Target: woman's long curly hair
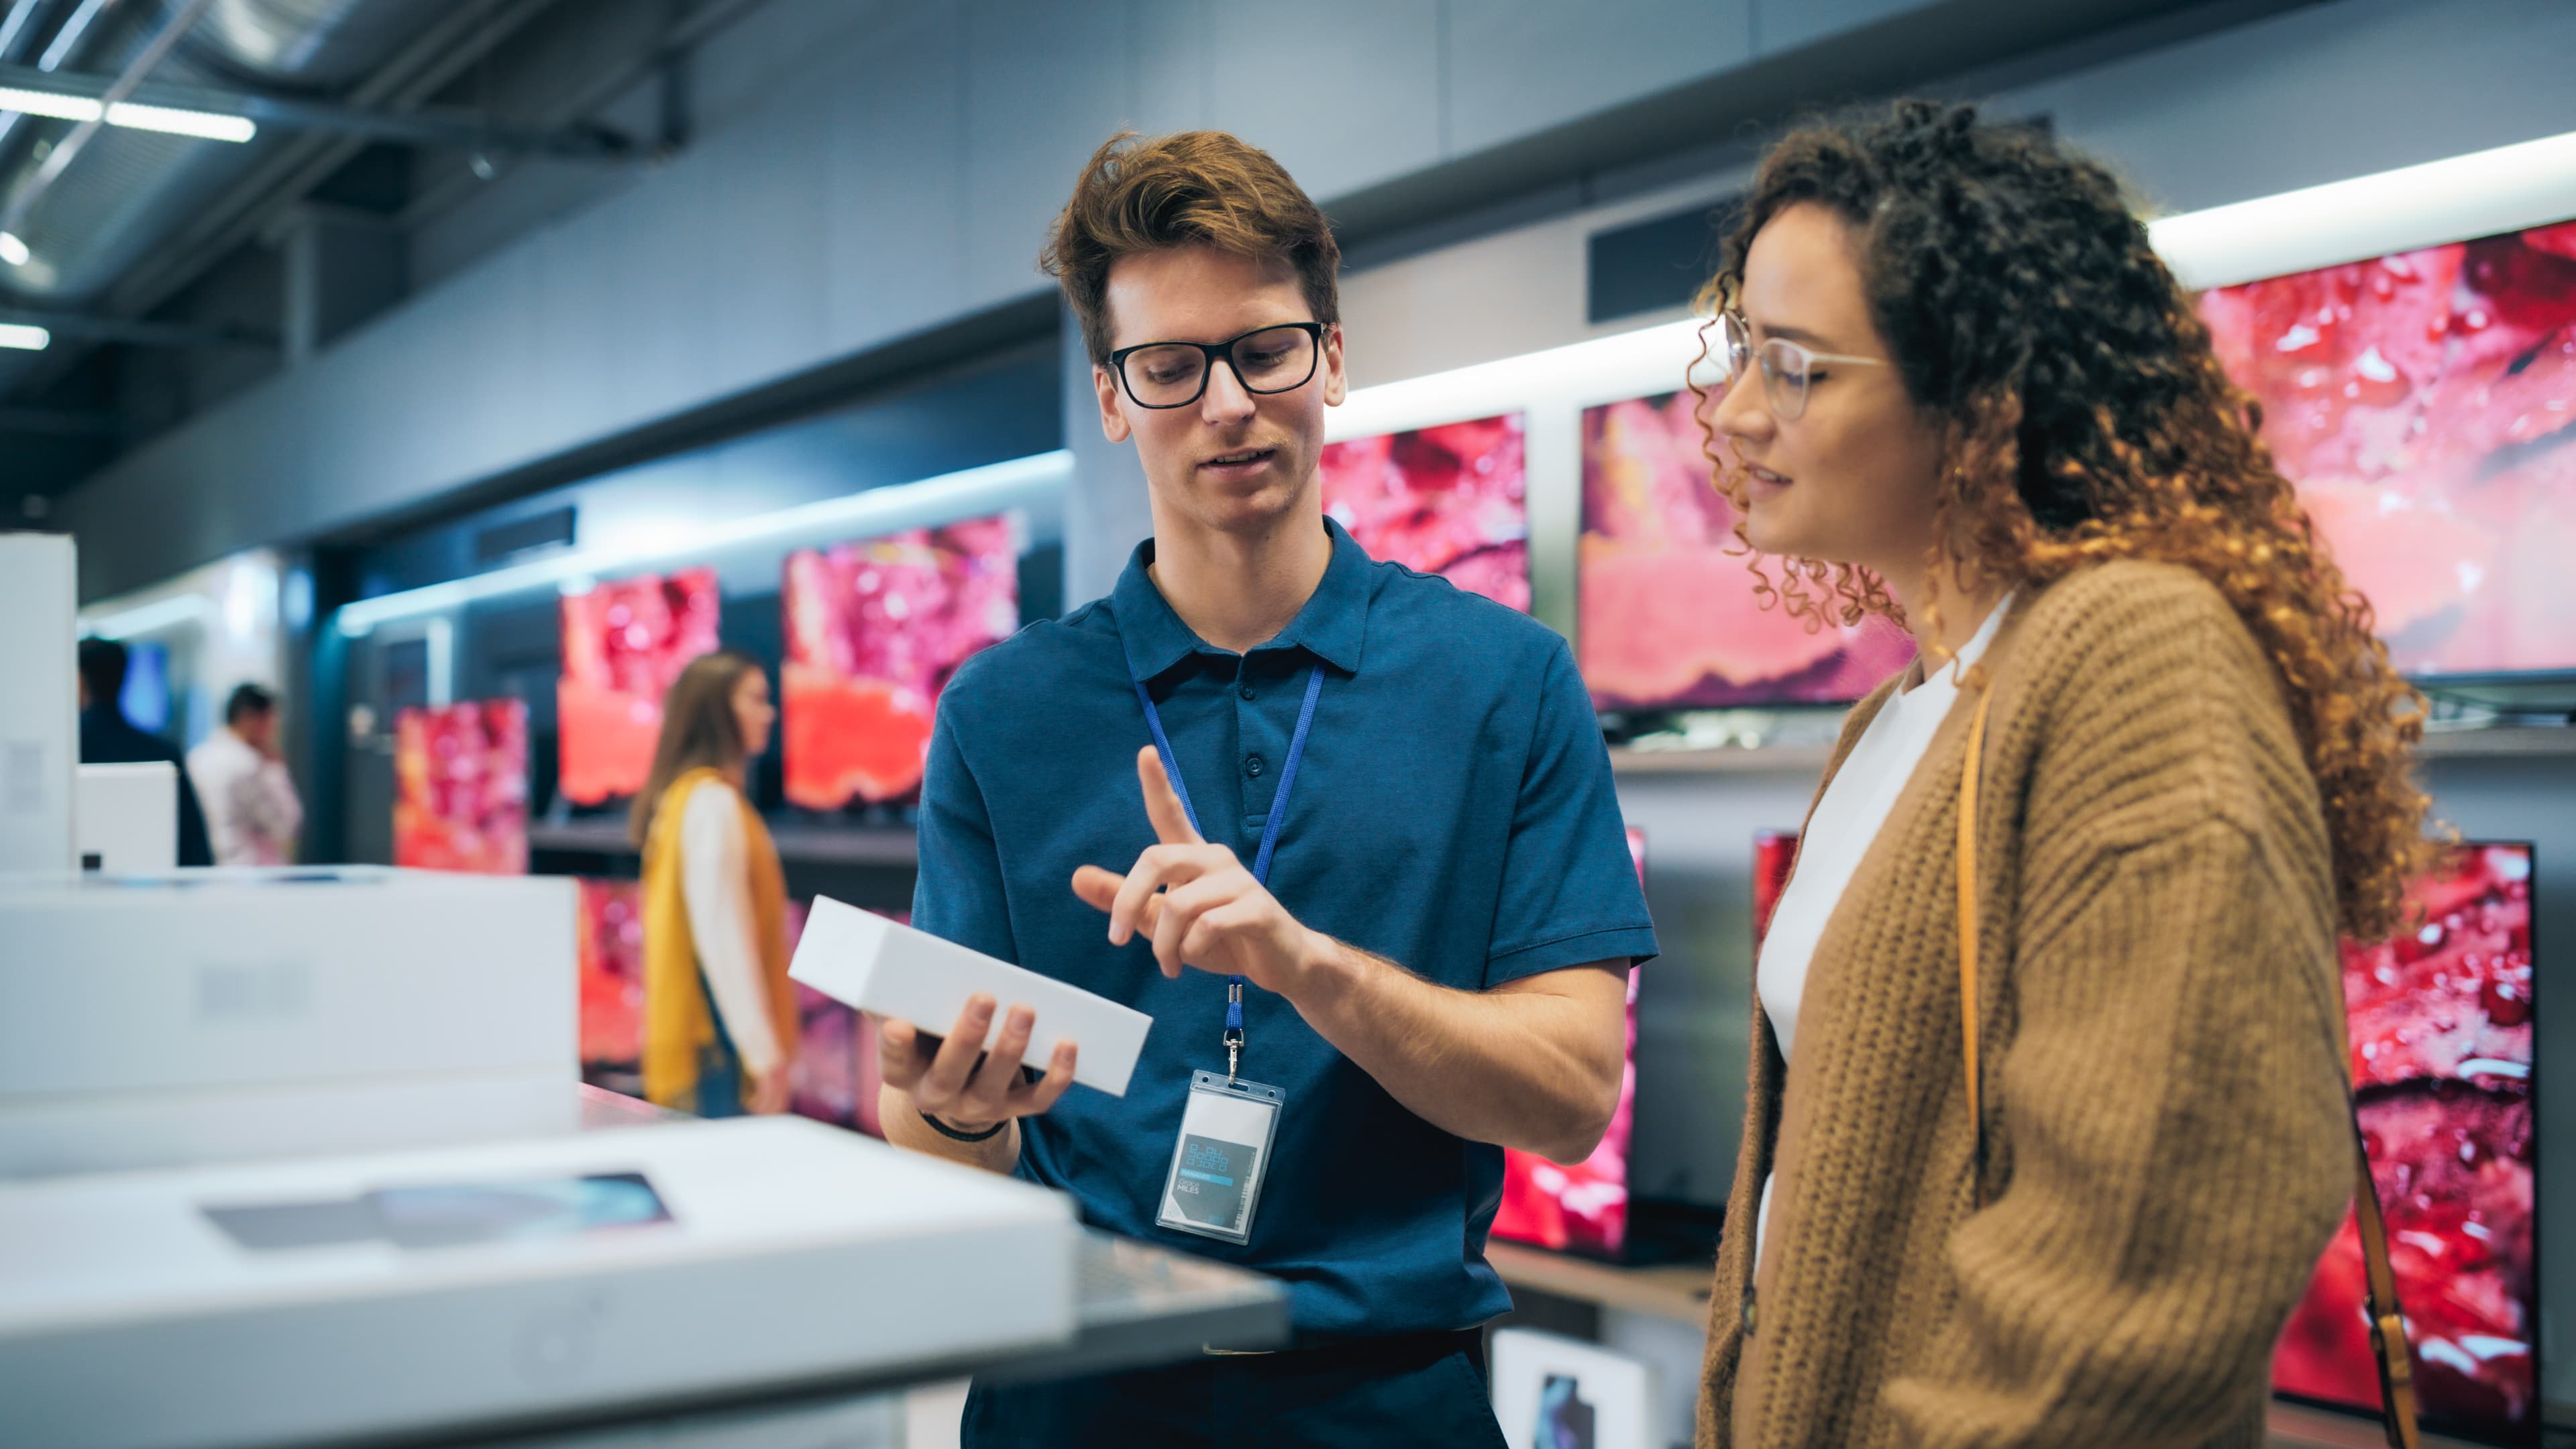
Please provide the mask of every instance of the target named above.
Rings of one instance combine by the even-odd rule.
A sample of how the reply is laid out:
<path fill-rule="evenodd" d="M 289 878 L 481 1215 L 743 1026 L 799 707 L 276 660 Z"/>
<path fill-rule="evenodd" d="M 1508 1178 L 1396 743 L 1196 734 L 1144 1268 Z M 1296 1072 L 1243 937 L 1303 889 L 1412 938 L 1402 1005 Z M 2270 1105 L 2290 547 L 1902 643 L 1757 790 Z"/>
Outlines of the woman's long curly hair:
<path fill-rule="evenodd" d="M 1764 224 L 1791 206 L 1820 203 L 1849 224 L 1872 316 L 1912 399 L 1946 434 L 1929 577 L 1954 569 L 1963 580 L 2039 586 L 2098 562 L 2135 557 L 2187 565 L 2219 588 L 2274 663 L 2324 805 L 2342 925 L 2361 939 L 2379 939 L 2401 925 L 2404 880 L 2426 861 L 2425 797 L 2410 781 L 2412 746 L 2422 734 L 2423 700 L 2392 668 L 2368 602 L 2349 586 L 2260 437 L 2260 405 L 2225 376 L 2195 305 L 2158 257 L 2113 174 L 2034 127 L 1979 121 L 1973 108 L 1909 100 L 1870 120 L 1800 126 L 1766 155 L 1702 305 L 1735 306 L 1748 248 Z M 1768 601 L 1814 623 L 1901 613 L 1879 579 L 1853 566 L 1786 558 L 1776 586 L 1751 562 Z M 1719 485 L 1744 516 L 1745 478 L 1710 440 Z"/>

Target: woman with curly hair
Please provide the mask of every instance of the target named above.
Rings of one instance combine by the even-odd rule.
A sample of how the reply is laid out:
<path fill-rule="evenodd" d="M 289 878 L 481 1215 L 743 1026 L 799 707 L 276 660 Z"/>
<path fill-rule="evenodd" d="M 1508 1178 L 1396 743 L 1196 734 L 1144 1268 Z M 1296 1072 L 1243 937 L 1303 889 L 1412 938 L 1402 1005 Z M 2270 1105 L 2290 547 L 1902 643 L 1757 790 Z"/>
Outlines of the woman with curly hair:
<path fill-rule="evenodd" d="M 1699 1432 L 1701 1445 L 2260 1445 L 2270 1349 L 2350 1199 L 2354 1162 L 2335 934 L 2386 934 L 2420 846 L 2424 801 L 2407 778 L 2421 710 L 2257 435 L 2256 405 L 2224 377 L 2205 329 L 2107 171 L 2037 131 L 1915 101 L 1877 120 L 1800 128 L 1765 158 L 1716 280 L 1700 417 L 1768 601 L 1819 624 L 1884 613 L 1913 630 L 1922 658 L 1851 711 L 1760 957 L 1747 1118 L 1718 1266 Z"/>

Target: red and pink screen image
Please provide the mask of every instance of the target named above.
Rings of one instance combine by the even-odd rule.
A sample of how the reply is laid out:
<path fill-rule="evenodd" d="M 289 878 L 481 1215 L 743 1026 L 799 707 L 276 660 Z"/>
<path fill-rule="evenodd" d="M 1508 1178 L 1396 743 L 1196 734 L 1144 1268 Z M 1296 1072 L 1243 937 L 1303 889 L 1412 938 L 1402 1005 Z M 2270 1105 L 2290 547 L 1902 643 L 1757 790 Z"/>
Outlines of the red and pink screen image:
<path fill-rule="evenodd" d="M 478 873 L 519 874 L 528 871 L 528 733 L 525 701 L 503 699 L 399 711 L 396 726 L 393 856 L 397 866 Z"/>
<path fill-rule="evenodd" d="M 643 951 L 644 930 L 639 883 L 588 877 L 578 879 L 579 924 L 577 942 L 580 1061 L 633 1070 L 641 1060 L 644 1004 Z"/>
<path fill-rule="evenodd" d="M 866 1015 L 800 983 L 794 983 L 800 1026 L 799 1054 L 792 1074 L 791 1109 L 798 1114 L 883 1138 L 878 1108 L 880 1079 L 875 1029 Z M 787 910 L 787 933 L 791 954 L 810 912 L 809 901 L 790 899 Z M 902 924 L 909 924 L 910 911 L 875 911 Z"/>
<path fill-rule="evenodd" d="M 1371 557 L 1446 578 L 1458 586 L 1527 613 L 1530 606 L 1524 419 L 1517 413 L 1328 444 L 1320 458 L 1323 507 Z"/>
<path fill-rule="evenodd" d="M 1601 1142 L 1582 1163 L 1563 1167 L 1535 1154 L 1506 1148 L 1503 1197 L 1491 1230 L 1493 1236 L 1555 1250 L 1616 1258 L 1625 1249 L 1629 1213 L 1628 1156 L 1633 1135 L 1639 971 L 1631 968 L 1626 997 L 1626 1058 L 1619 1101 Z M 1645 833 L 1633 825 L 1626 830 L 1628 848 L 1641 885 L 1644 881 Z"/>
<path fill-rule="evenodd" d="M 789 554 L 784 576 L 784 793 L 791 804 L 818 810 L 909 799 L 921 783 L 937 697 L 966 658 L 1013 633 L 1018 624 L 1016 531 L 1006 515 Z"/>
<path fill-rule="evenodd" d="M 596 805 L 643 789 L 659 736 L 664 696 L 688 662 L 718 648 L 719 597 L 716 571 L 700 568 L 603 584 L 561 599 L 562 672 L 558 682 L 559 792 L 575 804 Z"/>
<path fill-rule="evenodd" d="M 1579 541 L 1578 658 L 1597 707 L 1607 710 L 1710 708 L 1858 699 L 1913 657 L 1913 641 L 1901 628 L 1874 616 L 1855 626 L 1816 628 L 1761 600 L 1741 544 L 1733 536 L 1735 512 L 1716 487 L 1687 391 L 1590 407 L 1583 416 L 1582 529 Z M 1765 569 L 1776 582 L 1781 568 L 1770 562 Z"/>
<path fill-rule="evenodd" d="M 1770 830 L 1755 833 L 1753 873 L 1754 944 L 1757 958 L 1771 918 L 1788 882 L 1795 859 L 1800 837 L 1799 832 Z"/>
<path fill-rule="evenodd" d="M 2576 222 L 2569 222 L 2207 291 L 2199 302 L 2223 365 L 2263 405 L 2263 437 L 2326 537 L 2349 582 L 2370 600 L 2397 667 L 2413 675 L 2459 675 L 2576 670 L 2576 571 L 2566 564 L 2576 553 Z"/>
<path fill-rule="evenodd" d="M 2534 1237 L 2532 849 L 2520 844 L 2470 844 L 2449 849 L 2444 864 L 2411 886 L 2408 898 L 2423 911 L 2421 928 L 2382 945 L 2342 947 L 2343 979 L 2361 1124 L 2389 1230 L 2392 1261 L 2414 1359 L 2415 1381 L 2427 1419 L 2486 1437 L 2527 1441 L 2540 1424 L 2534 1348 L 2538 1319 Z M 2281 1391 L 2376 1412 L 2380 1400 L 2367 1337 L 2362 1256 L 2354 1222 L 2347 1216 L 2277 1347 L 2273 1382 Z"/>

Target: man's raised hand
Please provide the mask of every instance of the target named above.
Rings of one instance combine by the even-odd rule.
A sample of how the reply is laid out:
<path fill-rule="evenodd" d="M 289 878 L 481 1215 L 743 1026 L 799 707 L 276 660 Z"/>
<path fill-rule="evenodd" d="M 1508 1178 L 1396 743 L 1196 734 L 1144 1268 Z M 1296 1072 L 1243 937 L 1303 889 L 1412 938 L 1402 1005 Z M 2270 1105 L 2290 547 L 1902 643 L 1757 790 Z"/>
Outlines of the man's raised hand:
<path fill-rule="evenodd" d="M 1087 864 L 1075 873 L 1072 885 L 1080 899 L 1109 915 L 1108 940 L 1121 947 L 1141 933 L 1149 936 L 1163 974 L 1176 978 L 1185 967 L 1242 976 L 1267 990 L 1289 995 L 1314 959 L 1320 941 L 1294 920 L 1228 847 L 1206 842 L 1194 829 L 1156 750 L 1149 746 L 1139 750 L 1138 773 L 1145 808 L 1158 839 L 1125 875 Z"/>

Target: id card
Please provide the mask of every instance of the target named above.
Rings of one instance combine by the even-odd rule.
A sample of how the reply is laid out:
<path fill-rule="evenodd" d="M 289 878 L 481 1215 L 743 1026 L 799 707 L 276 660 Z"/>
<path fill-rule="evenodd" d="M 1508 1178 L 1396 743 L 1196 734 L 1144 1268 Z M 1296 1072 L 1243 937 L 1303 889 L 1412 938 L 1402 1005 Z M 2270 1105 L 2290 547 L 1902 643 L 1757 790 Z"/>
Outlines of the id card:
<path fill-rule="evenodd" d="M 1157 1221 L 1158 1226 L 1241 1244 L 1248 1242 L 1284 1096 L 1282 1089 L 1200 1071 L 1194 1073 Z"/>

